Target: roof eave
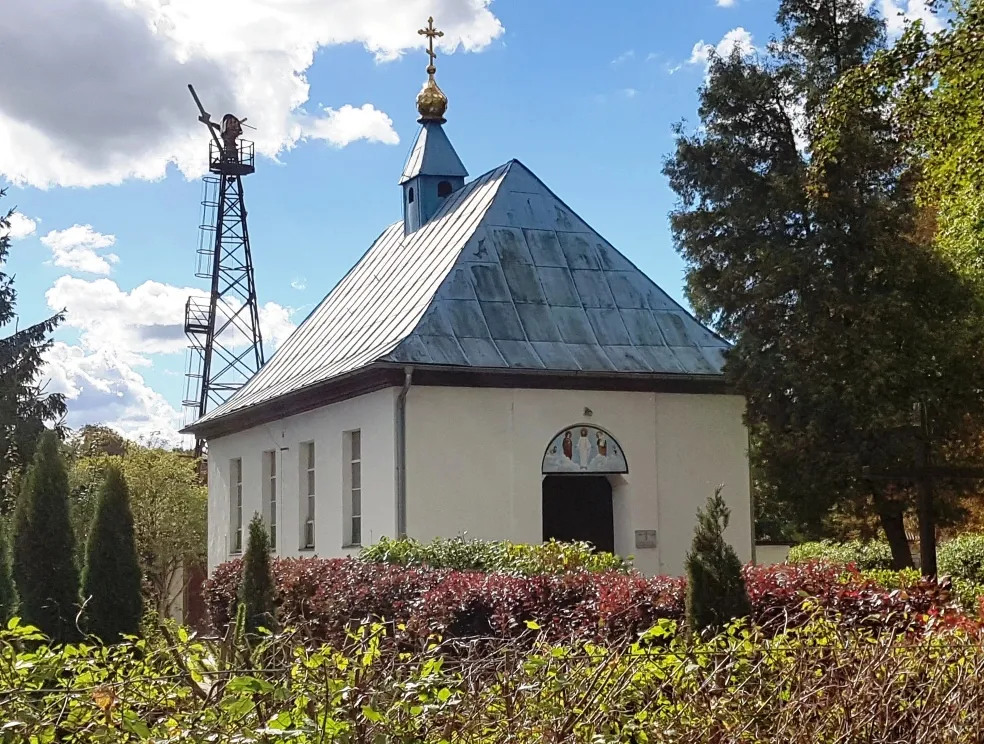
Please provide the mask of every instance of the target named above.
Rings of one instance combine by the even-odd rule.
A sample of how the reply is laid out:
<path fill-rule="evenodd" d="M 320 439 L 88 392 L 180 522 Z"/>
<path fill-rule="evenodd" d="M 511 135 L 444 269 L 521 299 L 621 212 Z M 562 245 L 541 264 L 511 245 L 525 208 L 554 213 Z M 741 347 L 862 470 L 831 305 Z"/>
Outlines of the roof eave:
<path fill-rule="evenodd" d="M 201 423 L 193 423 L 180 432 L 209 439 L 224 436 L 383 389 L 403 385 L 405 368 L 414 368 L 414 385 L 437 387 L 445 386 L 542 389 L 558 388 L 557 382 L 564 381 L 563 389 L 731 395 L 738 394 L 720 373 L 703 374 L 531 369 L 488 367 L 465 367 L 446 365 L 421 365 L 391 362 L 378 362 L 355 371 L 311 385 L 281 397 L 259 403 Z"/>

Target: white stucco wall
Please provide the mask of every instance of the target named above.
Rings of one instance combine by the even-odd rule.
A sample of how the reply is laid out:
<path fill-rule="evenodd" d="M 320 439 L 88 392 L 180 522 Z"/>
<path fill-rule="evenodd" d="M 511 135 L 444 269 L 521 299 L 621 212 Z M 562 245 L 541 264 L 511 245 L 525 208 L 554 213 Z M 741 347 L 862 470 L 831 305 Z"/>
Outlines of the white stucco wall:
<path fill-rule="evenodd" d="M 423 540 L 466 533 L 477 538 L 538 542 L 542 539 L 541 500 L 541 463 L 545 448 L 558 431 L 584 421 L 608 430 L 622 446 L 629 466 L 629 475 L 613 477 L 616 551 L 635 556 L 636 566 L 647 573 L 681 574 L 697 511 L 719 484 L 732 511 L 727 537 L 744 562 L 752 558 L 752 531 L 746 430 L 742 421 L 744 402 L 739 396 L 724 396 L 582 391 L 412 387 L 407 402 L 407 534 Z M 635 549 L 635 530 L 657 530 L 657 549 Z"/>
<path fill-rule="evenodd" d="M 343 547 L 343 477 L 347 464 L 343 462 L 344 433 L 357 429 L 361 431 L 362 453 L 362 484 L 363 542 L 368 543 L 395 534 L 395 403 L 398 390 L 393 388 L 375 392 L 231 435 L 210 440 L 208 444 L 209 478 L 209 528 L 208 549 L 209 571 L 230 558 L 231 509 L 230 462 L 236 458 L 243 458 L 243 511 L 244 533 L 254 512 L 266 513 L 263 501 L 263 452 L 280 450 L 278 486 L 278 542 L 276 554 L 282 556 L 315 555 L 326 557 L 343 556 L 357 551 Z M 301 472 L 300 455 L 301 443 L 315 442 L 316 501 L 315 550 L 301 550 Z"/>

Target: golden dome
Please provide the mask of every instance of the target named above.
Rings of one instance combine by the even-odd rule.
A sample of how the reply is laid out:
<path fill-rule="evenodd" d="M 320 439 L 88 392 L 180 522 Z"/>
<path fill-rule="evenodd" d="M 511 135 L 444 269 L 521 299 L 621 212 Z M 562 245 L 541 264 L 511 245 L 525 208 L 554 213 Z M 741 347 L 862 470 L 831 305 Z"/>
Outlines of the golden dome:
<path fill-rule="evenodd" d="M 448 104 L 448 99 L 436 82 L 432 68 L 428 68 L 429 76 L 416 99 L 417 109 L 420 115 L 420 121 L 437 121 L 443 123 Z"/>

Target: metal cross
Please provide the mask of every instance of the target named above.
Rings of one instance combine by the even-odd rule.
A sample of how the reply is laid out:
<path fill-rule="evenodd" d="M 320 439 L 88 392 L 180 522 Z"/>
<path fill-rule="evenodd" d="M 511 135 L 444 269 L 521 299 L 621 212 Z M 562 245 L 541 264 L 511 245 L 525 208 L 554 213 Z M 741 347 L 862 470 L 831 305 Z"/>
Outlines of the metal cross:
<path fill-rule="evenodd" d="M 419 29 L 417 33 L 428 38 L 428 48 L 427 53 L 430 58 L 430 62 L 428 71 L 432 74 L 435 69 L 434 61 L 437 55 L 434 50 L 434 38 L 444 37 L 444 32 L 435 29 L 433 21 L 433 17 L 428 17 L 428 27 L 424 29 Z"/>

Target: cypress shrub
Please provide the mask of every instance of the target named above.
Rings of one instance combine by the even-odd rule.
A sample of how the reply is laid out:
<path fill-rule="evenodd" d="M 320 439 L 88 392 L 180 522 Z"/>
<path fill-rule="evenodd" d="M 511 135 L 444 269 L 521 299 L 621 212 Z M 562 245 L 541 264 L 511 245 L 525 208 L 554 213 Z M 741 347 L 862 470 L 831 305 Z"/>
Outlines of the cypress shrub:
<path fill-rule="evenodd" d="M 5 625 L 15 613 L 16 595 L 10 571 L 9 550 L 6 530 L 0 525 L 0 624 Z"/>
<path fill-rule="evenodd" d="M 709 499 L 705 508 L 698 510 L 696 527 L 691 549 L 686 556 L 687 585 L 685 607 L 687 629 L 693 633 L 707 629 L 720 630 L 734 619 L 748 616 L 751 612 L 751 605 L 742 573 L 742 565 L 733 548 L 724 540 L 723 533 L 727 526 L 730 514 L 718 488 Z"/>
<path fill-rule="evenodd" d="M 79 576 L 74 560 L 74 538 L 69 516 L 69 489 L 67 471 L 56 434 L 49 430 L 42 437 L 36 449 L 32 464 L 26 473 L 14 516 L 12 578 L 20 600 L 19 614 L 25 623 L 35 626 L 56 643 L 69 643 L 77 641 L 80 635 L 76 623 L 79 600 Z"/>
<path fill-rule="evenodd" d="M 238 595 L 239 602 L 245 607 L 245 632 L 251 635 L 256 633 L 260 627 L 273 631 L 276 625 L 275 607 L 274 603 L 275 589 L 271 566 L 269 539 L 264 523 L 259 514 L 255 514 L 249 525 L 248 541 L 242 564 L 242 571 Z"/>
<path fill-rule="evenodd" d="M 118 466 L 112 465 L 107 468 L 99 493 L 95 513 L 87 542 L 83 578 L 83 596 L 86 600 L 87 630 L 105 643 L 117 643 L 126 635 L 138 635 L 143 607 L 141 591 L 141 573 L 135 541 L 134 524 L 126 481 Z"/>

